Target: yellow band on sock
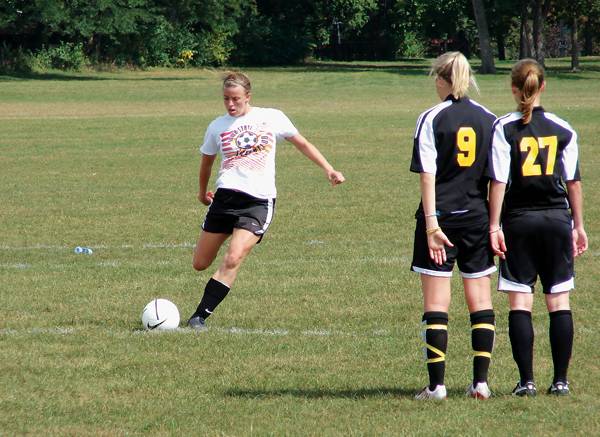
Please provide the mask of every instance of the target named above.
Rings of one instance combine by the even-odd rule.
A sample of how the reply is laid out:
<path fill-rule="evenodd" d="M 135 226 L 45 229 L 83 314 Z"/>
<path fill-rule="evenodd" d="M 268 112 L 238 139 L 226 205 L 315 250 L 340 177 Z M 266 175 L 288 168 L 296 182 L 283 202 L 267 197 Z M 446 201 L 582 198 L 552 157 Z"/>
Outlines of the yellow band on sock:
<path fill-rule="evenodd" d="M 492 359 L 491 358 L 491 354 L 490 352 L 478 351 L 474 351 L 473 354 L 476 357 L 484 357 Z"/>
<path fill-rule="evenodd" d="M 427 349 L 431 350 L 434 353 L 438 355 L 441 360 L 444 360 L 446 354 L 440 350 L 426 343 L 425 345 Z"/>
<path fill-rule="evenodd" d="M 443 330 L 447 330 L 447 325 L 439 324 L 433 324 L 429 325 L 425 325 L 425 329 L 430 329 Z"/>
<path fill-rule="evenodd" d="M 494 331 L 495 331 L 495 325 L 486 323 L 482 323 L 478 324 L 472 325 L 471 329 L 473 330 L 476 329 L 488 329 Z"/>
<path fill-rule="evenodd" d="M 428 364 L 440 362 L 445 361 L 445 357 L 437 357 L 435 358 L 431 358 L 426 360 L 427 365 Z"/>

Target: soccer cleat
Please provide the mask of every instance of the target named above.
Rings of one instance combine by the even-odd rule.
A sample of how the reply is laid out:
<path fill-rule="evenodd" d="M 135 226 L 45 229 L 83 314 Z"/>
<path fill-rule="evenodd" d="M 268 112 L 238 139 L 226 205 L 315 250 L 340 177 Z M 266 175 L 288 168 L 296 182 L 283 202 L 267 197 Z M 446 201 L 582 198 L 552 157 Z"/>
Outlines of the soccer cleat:
<path fill-rule="evenodd" d="M 468 387 L 466 395 L 471 397 L 475 399 L 482 400 L 486 400 L 491 397 L 492 393 L 488 386 L 487 382 L 479 382 L 474 385 L 472 384 Z"/>
<path fill-rule="evenodd" d="M 555 383 L 552 383 L 550 387 L 548 389 L 548 394 L 559 396 L 565 396 L 570 394 L 570 390 L 569 387 L 568 382 L 559 381 Z"/>
<path fill-rule="evenodd" d="M 446 388 L 444 385 L 437 385 L 433 391 L 431 390 L 427 386 L 422 389 L 415 397 L 416 400 L 445 400 L 447 395 Z"/>
<path fill-rule="evenodd" d="M 205 321 L 205 319 L 197 315 L 195 315 L 190 318 L 187 323 L 189 327 L 195 330 L 201 331 L 202 330 L 206 330 L 207 328 Z"/>
<path fill-rule="evenodd" d="M 526 396 L 531 397 L 535 397 L 537 393 L 537 390 L 534 382 L 529 381 L 522 386 L 520 380 L 512 391 L 512 395 L 515 396 L 525 397 Z"/>

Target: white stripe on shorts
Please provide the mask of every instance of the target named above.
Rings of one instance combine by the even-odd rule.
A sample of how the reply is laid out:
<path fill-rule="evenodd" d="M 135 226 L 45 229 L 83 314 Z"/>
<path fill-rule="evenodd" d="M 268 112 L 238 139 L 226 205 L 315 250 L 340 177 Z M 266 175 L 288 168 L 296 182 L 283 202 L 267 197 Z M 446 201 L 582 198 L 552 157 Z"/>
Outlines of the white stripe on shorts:
<path fill-rule="evenodd" d="M 475 279 L 487 276 L 493 273 L 497 270 L 496 266 L 493 266 L 481 272 L 469 273 L 465 273 L 461 271 L 460 270 L 460 274 L 463 278 L 470 279 Z"/>
<path fill-rule="evenodd" d="M 257 232 L 257 234 L 264 234 L 267 230 L 271 222 L 273 214 L 273 200 L 274 199 L 270 198 L 266 200 L 268 201 L 267 206 L 268 209 L 266 219 L 261 231 Z"/>
<path fill-rule="evenodd" d="M 447 272 L 445 271 L 435 271 L 418 267 L 417 267 L 413 265 L 412 270 L 417 273 L 424 274 L 431 276 L 442 277 L 452 277 L 452 271 Z"/>

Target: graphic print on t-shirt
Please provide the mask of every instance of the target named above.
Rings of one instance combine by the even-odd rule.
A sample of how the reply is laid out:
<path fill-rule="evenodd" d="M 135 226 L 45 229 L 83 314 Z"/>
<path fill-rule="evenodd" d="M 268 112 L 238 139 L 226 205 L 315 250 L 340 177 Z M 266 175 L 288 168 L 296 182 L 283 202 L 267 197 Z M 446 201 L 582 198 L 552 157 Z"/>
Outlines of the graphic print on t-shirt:
<path fill-rule="evenodd" d="M 224 157 L 222 168 L 225 170 L 235 167 L 241 167 L 252 170 L 256 170 L 263 169 L 266 164 L 268 155 L 275 143 L 274 135 L 270 132 L 265 131 L 253 125 L 242 125 L 231 131 L 221 132 L 221 146 Z"/>

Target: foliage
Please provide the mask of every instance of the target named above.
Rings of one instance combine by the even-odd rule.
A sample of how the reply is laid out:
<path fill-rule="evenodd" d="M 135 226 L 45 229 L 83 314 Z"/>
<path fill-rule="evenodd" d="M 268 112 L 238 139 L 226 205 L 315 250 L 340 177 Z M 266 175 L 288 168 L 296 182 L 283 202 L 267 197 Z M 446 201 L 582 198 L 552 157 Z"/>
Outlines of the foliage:
<path fill-rule="evenodd" d="M 299 63 L 310 57 L 340 60 L 367 59 L 392 60 L 399 56 L 436 55 L 445 50 L 460 50 L 468 56 L 478 52 L 478 34 L 473 15 L 471 0 L 448 0 L 441 2 L 426 0 L 308 0 L 300 2 L 281 0 L 131 0 L 60 0 L 5 0 L 0 3 L 0 35 L 8 48 L 3 50 L 3 69 L 28 68 L 48 60 L 48 50 L 63 52 L 72 44 L 80 48 L 90 63 L 141 66 L 181 66 L 180 53 L 190 49 L 195 55 L 185 63 L 191 66 L 218 66 L 230 63 L 246 65 L 271 65 Z M 600 32 L 600 0 L 545 0 L 549 7 L 548 24 L 556 26 L 559 21 L 572 20 L 575 14 L 582 29 L 587 54 L 592 54 Z M 514 53 L 514 35 L 519 26 L 518 18 L 523 2 L 515 0 L 482 0 L 487 16 L 491 44 L 500 53 Z"/>

